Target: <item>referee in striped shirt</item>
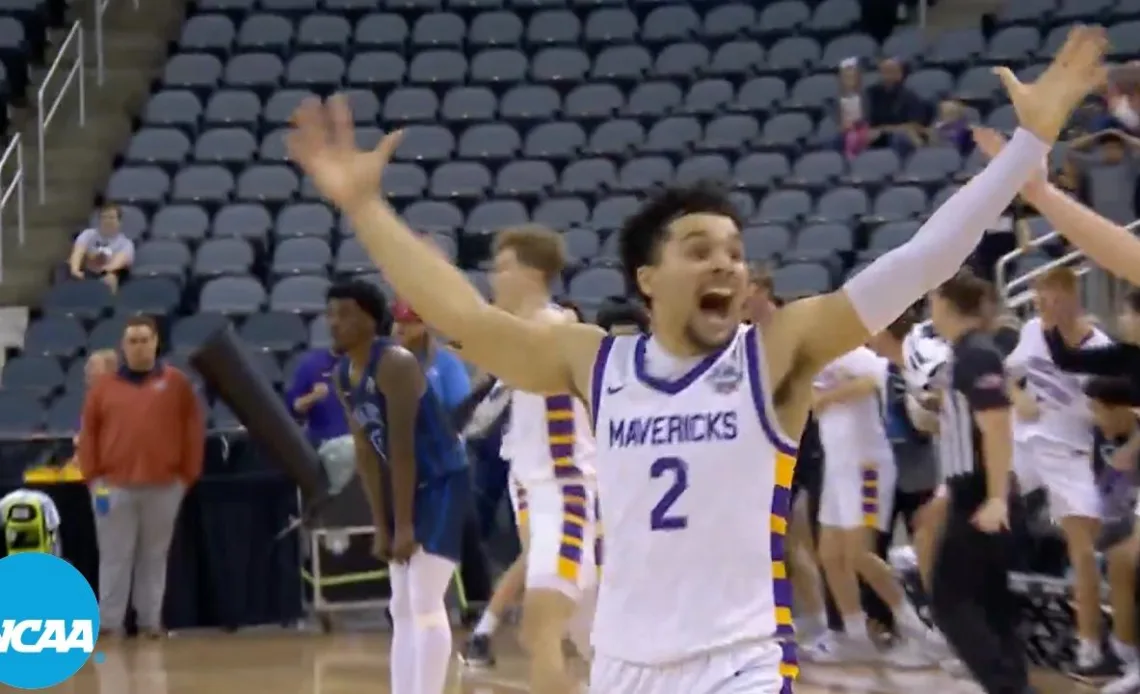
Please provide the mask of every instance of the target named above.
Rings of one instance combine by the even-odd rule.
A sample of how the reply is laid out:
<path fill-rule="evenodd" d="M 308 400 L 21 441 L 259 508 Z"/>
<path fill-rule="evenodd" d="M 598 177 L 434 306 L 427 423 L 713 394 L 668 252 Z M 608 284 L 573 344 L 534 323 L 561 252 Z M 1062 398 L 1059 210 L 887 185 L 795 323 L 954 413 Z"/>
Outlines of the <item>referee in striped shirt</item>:
<path fill-rule="evenodd" d="M 949 494 L 949 508 L 941 545 L 934 565 L 932 605 L 934 621 L 987 694 L 1024 694 L 1031 692 L 1023 645 L 1017 634 L 1017 616 L 1007 582 L 1008 559 L 1012 543 L 1009 531 L 1010 468 L 1012 451 L 1010 412 L 1002 355 L 987 327 L 989 283 L 964 271 L 931 293 L 930 306 L 935 330 L 952 345 L 949 377 L 940 414 L 940 456 L 942 475 Z"/>

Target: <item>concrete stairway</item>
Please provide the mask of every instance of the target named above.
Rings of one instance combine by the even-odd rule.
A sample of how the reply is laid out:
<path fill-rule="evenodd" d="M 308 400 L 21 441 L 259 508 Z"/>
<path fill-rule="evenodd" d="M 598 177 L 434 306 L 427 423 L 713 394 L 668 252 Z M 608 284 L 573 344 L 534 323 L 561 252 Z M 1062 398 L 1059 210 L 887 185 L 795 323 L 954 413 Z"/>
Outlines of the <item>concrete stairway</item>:
<path fill-rule="evenodd" d="M 137 11 L 129 0 L 113 0 L 104 17 L 105 83 L 98 86 L 95 56 L 94 7 L 97 0 L 76 0 L 71 7 L 72 18 L 83 22 L 85 51 L 86 126 L 78 125 L 78 90 L 73 83 L 47 130 L 44 164 L 47 186 L 46 204 L 39 204 L 38 185 L 36 94 L 46 75 L 46 68 L 33 68 L 28 107 L 15 111 L 13 129 L 19 131 L 24 143 L 26 205 L 25 218 L 25 245 L 19 246 L 14 200 L 3 213 L 3 280 L 0 284 L 0 305 L 35 305 L 48 285 L 51 269 L 66 259 L 74 235 L 86 225 L 96 193 L 103 188 L 115 157 L 131 133 L 132 120 L 146 101 L 152 81 L 164 65 L 168 42 L 176 37 L 184 12 L 185 0 L 142 0 Z M 74 62 L 75 50 L 70 46 L 45 95 L 47 109 Z M 47 64 L 53 62 L 68 30 L 52 34 Z M 11 180 L 11 171 L 4 171 L 3 181 Z"/>

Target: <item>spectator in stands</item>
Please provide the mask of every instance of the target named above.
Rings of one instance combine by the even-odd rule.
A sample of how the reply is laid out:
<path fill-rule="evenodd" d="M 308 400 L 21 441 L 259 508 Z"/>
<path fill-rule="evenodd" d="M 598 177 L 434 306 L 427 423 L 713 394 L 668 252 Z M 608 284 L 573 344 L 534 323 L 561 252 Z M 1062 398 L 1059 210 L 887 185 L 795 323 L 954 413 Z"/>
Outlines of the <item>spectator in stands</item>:
<path fill-rule="evenodd" d="M 1137 184 L 1140 180 L 1140 156 L 1136 151 L 1140 144 L 1140 139 L 1121 130 L 1113 129 L 1082 136 L 1069 143 L 1067 158 L 1074 162 L 1086 181 L 1083 187 L 1090 197 L 1089 204 L 1096 212 L 1117 223 L 1128 224 L 1137 219 Z"/>
<path fill-rule="evenodd" d="M 298 365 L 286 394 L 286 400 L 293 412 L 304 425 L 310 441 L 317 450 L 326 441 L 349 435 L 344 409 L 337 400 L 332 383 L 334 369 L 339 357 L 328 348 L 312 349 L 304 356 Z"/>
<path fill-rule="evenodd" d="M 99 225 L 85 229 L 75 239 L 68 263 L 68 268 L 71 276 L 76 279 L 86 279 L 97 278 L 102 279 L 113 291 L 117 289 L 133 261 L 135 251 L 133 242 L 120 230 L 121 212 L 115 204 L 107 204 L 101 209 Z"/>
<path fill-rule="evenodd" d="M 101 630 L 112 635 L 122 632 L 129 595 L 136 611 L 140 633 L 150 638 L 162 637 L 162 611 L 166 582 L 167 555 L 182 498 L 201 474 L 205 436 L 204 418 L 190 380 L 180 370 L 157 361 L 158 336 L 156 323 L 148 317 L 130 317 L 121 340 L 124 363 L 117 371 L 100 375 L 88 391 L 82 412 L 83 432 L 79 445 L 80 466 L 94 496 L 95 520 L 100 557 L 100 596 Z"/>
<path fill-rule="evenodd" d="M 855 157 L 869 146 L 872 136 L 872 132 L 867 120 L 868 116 L 860 66 L 857 58 L 847 58 L 840 63 L 839 74 L 839 95 L 837 99 L 837 120 L 840 126 L 838 147 L 847 157 Z"/>
<path fill-rule="evenodd" d="M 397 299 L 393 306 L 393 315 L 395 323 L 395 334 L 400 344 L 417 356 L 424 367 L 428 382 L 447 411 L 451 411 L 462 403 L 471 392 L 470 378 L 466 367 L 460 358 L 454 353 L 441 347 L 432 337 L 427 327 L 406 302 Z"/>
<path fill-rule="evenodd" d="M 881 60 L 879 67 L 880 81 L 867 89 L 867 117 L 872 129 L 870 145 L 874 147 L 890 147 L 901 153 L 909 152 L 922 143 L 921 134 L 928 119 L 928 105 L 903 83 L 904 69 L 900 60 L 893 58 Z"/>
<path fill-rule="evenodd" d="M 621 296 L 611 296 L 599 308 L 596 320 L 597 324 L 604 330 L 615 335 L 632 335 L 648 333 L 650 329 L 648 317 L 642 308 L 625 297 Z"/>
<path fill-rule="evenodd" d="M 946 99 L 939 103 L 938 118 L 929 130 L 930 145 L 946 146 L 955 148 L 960 154 L 965 155 L 972 149 L 973 143 L 968 114 L 963 104 L 957 100 Z"/>
<path fill-rule="evenodd" d="M 1134 62 L 1114 68 L 1105 86 L 1103 94 L 1103 112 L 1094 120 L 1090 129 L 1095 131 L 1117 129 L 1133 135 L 1140 135 L 1140 66 Z"/>
<path fill-rule="evenodd" d="M 774 286 L 771 274 L 767 267 L 757 262 L 750 265 L 750 294 L 746 303 L 746 312 L 749 321 L 761 326 L 765 325 L 775 313 L 779 306 L 778 302 L 774 295 Z"/>

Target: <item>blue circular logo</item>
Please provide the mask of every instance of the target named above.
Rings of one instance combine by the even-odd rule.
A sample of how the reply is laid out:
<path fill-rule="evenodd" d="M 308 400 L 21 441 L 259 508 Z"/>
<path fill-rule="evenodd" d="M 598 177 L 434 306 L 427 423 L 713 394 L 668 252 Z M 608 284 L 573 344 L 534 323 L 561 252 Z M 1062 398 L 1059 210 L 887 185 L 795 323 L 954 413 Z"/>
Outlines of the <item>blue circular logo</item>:
<path fill-rule="evenodd" d="M 62 683 L 76 674 L 93 654 L 99 630 L 99 610 L 96 596 L 84 576 L 68 562 L 51 554 L 21 553 L 0 560 L 0 683 L 18 689 L 42 689 Z"/>

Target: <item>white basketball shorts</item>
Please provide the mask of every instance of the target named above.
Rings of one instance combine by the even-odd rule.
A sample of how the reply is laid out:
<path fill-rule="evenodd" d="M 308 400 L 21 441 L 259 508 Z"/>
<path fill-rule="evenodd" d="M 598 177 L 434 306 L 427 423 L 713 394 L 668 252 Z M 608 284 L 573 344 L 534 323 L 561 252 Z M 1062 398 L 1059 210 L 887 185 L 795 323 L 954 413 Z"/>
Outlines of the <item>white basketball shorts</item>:
<path fill-rule="evenodd" d="M 674 663 L 655 665 L 636 664 L 596 654 L 590 670 L 589 694 L 788 694 L 792 692 L 792 677 L 795 667 L 787 653 L 791 646 L 774 640 L 740 645 Z"/>
<path fill-rule="evenodd" d="M 825 460 L 818 520 L 822 526 L 845 529 L 868 527 L 887 532 L 891 522 L 897 473 L 892 460 L 881 461 L 829 456 Z"/>
<path fill-rule="evenodd" d="M 1062 443 L 1038 437 L 1014 443 L 1013 466 L 1023 495 L 1043 487 L 1047 493 L 1051 516 L 1055 520 L 1070 516 L 1101 518 L 1101 502 L 1092 469 L 1089 451 L 1081 451 Z"/>
<path fill-rule="evenodd" d="M 526 588 L 556 589 L 577 601 L 585 589 L 596 584 L 598 571 L 596 557 L 597 544 L 600 539 L 596 531 L 596 498 L 592 481 L 567 481 L 543 480 L 524 484 L 526 511 L 525 516 L 529 539 L 527 553 Z"/>

